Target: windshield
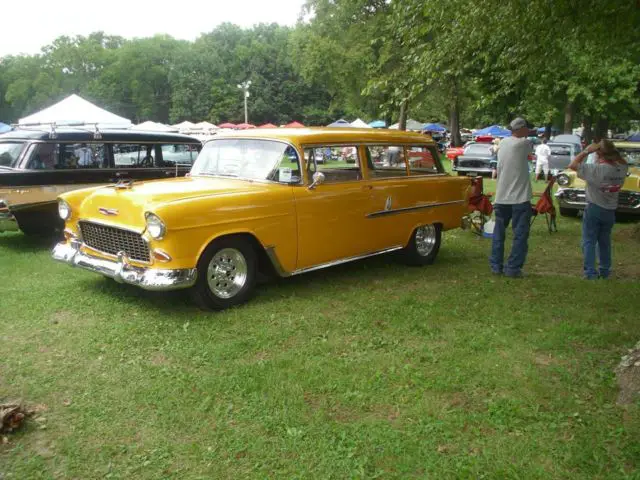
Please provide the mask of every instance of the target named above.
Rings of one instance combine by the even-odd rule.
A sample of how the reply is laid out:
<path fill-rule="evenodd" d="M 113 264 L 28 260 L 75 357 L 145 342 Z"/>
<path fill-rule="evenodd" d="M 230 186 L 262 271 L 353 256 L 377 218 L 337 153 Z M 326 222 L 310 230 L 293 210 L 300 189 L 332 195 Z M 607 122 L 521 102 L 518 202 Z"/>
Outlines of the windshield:
<path fill-rule="evenodd" d="M 16 167 L 17 161 L 24 146 L 24 143 L 0 143 L 0 167 Z"/>
<path fill-rule="evenodd" d="M 490 150 L 491 144 L 473 144 L 468 146 L 465 150 L 465 155 L 472 154 L 491 155 L 491 151 Z"/>
<path fill-rule="evenodd" d="M 235 139 L 223 139 L 210 141 L 204 146 L 191 170 L 191 176 L 204 175 L 217 175 L 259 180 L 268 180 L 284 156 L 288 156 L 293 149 L 286 144 L 276 141 L 233 138 Z"/>
<path fill-rule="evenodd" d="M 630 149 L 617 147 L 622 156 L 627 162 L 629 166 L 640 167 L 640 149 Z"/>

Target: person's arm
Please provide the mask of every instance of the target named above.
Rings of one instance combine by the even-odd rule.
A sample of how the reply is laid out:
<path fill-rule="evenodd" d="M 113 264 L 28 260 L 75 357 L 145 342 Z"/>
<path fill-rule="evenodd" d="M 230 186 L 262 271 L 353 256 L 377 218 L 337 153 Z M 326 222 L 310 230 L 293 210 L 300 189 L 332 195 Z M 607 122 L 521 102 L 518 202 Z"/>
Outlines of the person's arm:
<path fill-rule="evenodd" d="M 584 150 L 577 155 L 573 160 L 567 168 L 577 171 L 580 165 L 581 165 L 585 158 L 587 158 L 589 154 L 598 151 L 601 145 L 595 143 L 590 145 Z"/>

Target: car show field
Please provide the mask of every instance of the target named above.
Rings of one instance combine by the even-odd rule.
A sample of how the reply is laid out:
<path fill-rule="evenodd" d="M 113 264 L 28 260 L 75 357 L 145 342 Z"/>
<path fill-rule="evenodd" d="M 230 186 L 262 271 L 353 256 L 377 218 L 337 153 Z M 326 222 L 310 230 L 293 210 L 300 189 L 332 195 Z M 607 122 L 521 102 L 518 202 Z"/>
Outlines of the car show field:
<path fill-rule="evenodd" d="M 614 369 L 627 348 L 637 342 L 640 286 L 639 229 L 635 223 L 618 224 L 614 232 L 615 279 L 587 284 L 581 279 L 580 220 L 559 218 L 558 232 L 550 235 L 541 219 L 533 224 L 527 279 L 513 280 L 489 276 L 487 262 L 489 241 L 463 230 L 446 231 L 437 263 L 423 268 L 408 268 L 386 255 L 286 279 L 264 281 L 252 303 L 223 312 L 203 313 L 191 304 L 184 292 L 148 292 L 51 261 L 52 241 L 29 238 L 17 232 L 0 234 L 2 372 L 0 388 L 5 398 L 20 399 L 39 413 L 0 447 L 0 470 L 6 479 L 47 478 L 428 478 L 632 478 L 639 465 L 640 410 L 637 404 L 618 406 Z"/>

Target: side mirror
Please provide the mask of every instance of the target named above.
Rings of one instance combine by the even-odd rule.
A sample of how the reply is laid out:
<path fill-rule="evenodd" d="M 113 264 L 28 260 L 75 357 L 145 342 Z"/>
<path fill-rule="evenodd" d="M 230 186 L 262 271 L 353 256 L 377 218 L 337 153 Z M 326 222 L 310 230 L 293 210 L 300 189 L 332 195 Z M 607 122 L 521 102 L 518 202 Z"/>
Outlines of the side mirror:
<path fill-rule="evenodd" d="M 325 179 L 325 175 L 321 172 L 315 172 L 312 177 L 312 183 L 313 184 L 309 185 L 308 189 L 311 190 L 315 189 L 320 184 L 324 183 Z"/>

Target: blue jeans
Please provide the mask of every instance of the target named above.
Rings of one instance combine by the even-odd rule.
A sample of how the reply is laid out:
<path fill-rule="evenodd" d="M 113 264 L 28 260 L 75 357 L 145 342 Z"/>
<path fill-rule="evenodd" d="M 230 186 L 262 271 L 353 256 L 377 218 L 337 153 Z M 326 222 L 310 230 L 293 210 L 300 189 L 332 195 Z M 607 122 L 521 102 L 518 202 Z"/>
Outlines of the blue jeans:
<path fill-rule="evenodd" d="M 598 248 L 600 266 L 599 277 L 606 278 L 609 276 L 611 267 L 611 233 L 615 220 L 615 210 L 605 209 L 593 203 L 588 203 L 584 211 L 582 227 L 582 243 L 584 258 L 584 276 L 588 279 L 594 279 L 598 278 L 598 273 L 596 269 L 596 244 Z"/>
<path fill-rule="evenodd" d="M 492 249 L 490 259 L 490 264 L 491 268 L 494 273 L 503 273 L 508 276 L 515 276 L 520 275 L 523 266 L 525 262 L 528 250 L 528 240 L 530 228 L 530 221 L 532 213 L 531 202 L 526 202 L 518 204 L 494 204 L 495 220 L 495 225 L 493 234 Z M 503 268 L 506 230 L 511 221 L 514 235 L 512 247 L 510 255 L 507 261 L 506 267 Z"/>

